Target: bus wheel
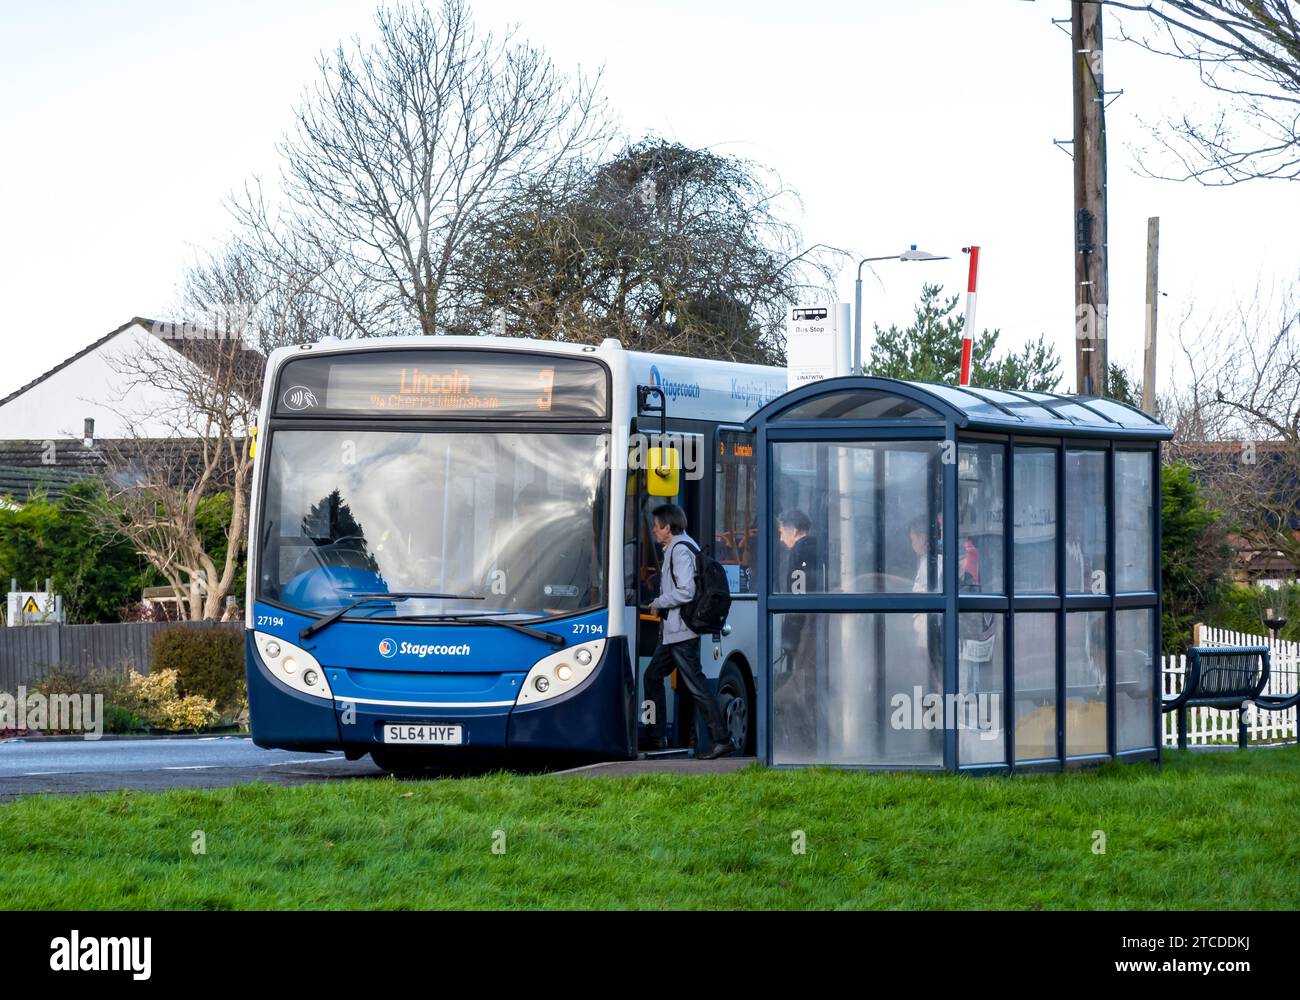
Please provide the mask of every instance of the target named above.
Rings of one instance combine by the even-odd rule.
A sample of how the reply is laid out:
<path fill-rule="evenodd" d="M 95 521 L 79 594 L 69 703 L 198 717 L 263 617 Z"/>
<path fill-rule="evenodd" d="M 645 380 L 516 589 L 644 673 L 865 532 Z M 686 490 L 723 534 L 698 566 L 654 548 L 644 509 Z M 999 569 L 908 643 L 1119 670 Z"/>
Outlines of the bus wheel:
<path fill-rule="evenodd" d="M 734 663 L 727 663 L 719 677 L 718 698 L 724 723 L 729 733 L 734 751 L 746 755 L 753 754 L 754 733 L 753 728 L 754 711 L 741 669 Z"/>

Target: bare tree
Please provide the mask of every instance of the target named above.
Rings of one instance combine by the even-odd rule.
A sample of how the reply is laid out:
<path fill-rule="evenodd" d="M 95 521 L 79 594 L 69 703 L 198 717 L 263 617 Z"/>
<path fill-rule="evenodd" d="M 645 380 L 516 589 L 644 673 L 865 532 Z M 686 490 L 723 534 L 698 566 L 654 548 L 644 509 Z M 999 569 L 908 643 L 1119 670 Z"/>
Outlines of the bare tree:
<path fill-rule="evenodd" d="M 181 333 L 192 331 L 201 338 L 216 335 L 241 339 L 245 345 L 265 355 L 279 346 L 320 341 L 324 337 L 344 338 L 353 334 L 349 310 L 315 293 L 312 287 L 317 272 L 300 268 L 301 262 L 291 259 L 279 260 L 273 270 L 255 248 L 237 239 L 204 255 L 185 272 L 180 299 L 171 312 L 183 318 Z"/>
<path fill-rule="evenodd" d="M 1260 555 L 1281 554 L 1300 577 L 1300 398 L 1300 302 L 1293 288 L 1275 298 L 1259 293 L 1225 321 L 1209 325 L 1198 337 L 1180 337 L 1182 350 L 1193 376 L 1183 392 L 1167 399 L 1165 417 L 1177 434 L 1169 449 L 1170 458 L 1182 458 L 1198 470 L 1216 507 L 1229 513 L 1230 526 L 1243 550 Z"/>
<path fill-rule="evenodd" d="M 347 324 L 342 311 L 306 290 L 311 278 L 288 271 L 269 275 L 260 270 L 258 256 L 236 242 L 209 253 L 188 270 L 172 313 L 180 319 L 156 323 L 140 350 L 111 359 L 126 385 L 114 407 L 131 429 L 125 439 L 104 442 L 107 489 L 92 508 L 98 520 L 129 540 L 171 586 L 184 619 L 215 618 L 222 615 L 246 546 L 251 468 L 249 436 L 260 400 L 265 351 L 342 332 Z"/>
<path fill-rule="evenodd" d="M 1103 0 L 1107 5 L 1147 17 L 1121 19 L 1120 36 L 1156 54 L 1195 64 L 1202 83 L 1227 104 L 1203 121 L 1185 114 L 1150 127 L 1156 142 L 1178 165 L 1172 170 L 1156 166 L 1150 155 L 1142 155 L 1143 169 L 1151 176 L 1182 180 L 1192 179 L 1208 186 L 1225 186 L 1256 178 L 1300 179 L 1300 9 L 1294 0 L 1158 0 L 1142 3 L 1131 0 Z"/>
<path fill-rule="evenodd" d="M 134 429 L 127 439 L 104 443 L 108 468 L 106 492 L 98 508 L 101 517 L 129 540 L 170 585 L 185 619 L 217 619 L 234 581 L 245 541 L 248 519 L 248 486 L 251 474 L 248 437 L 260 392 L 262 371 L 261 356 L 245 347 L 239 337 L 175 338 L 175 326 L 160 324 L 157 344 L 114 359 L 113 364 L 131 386 L 148 386 L 163 403 L 127 411 L 125 399 L 118 407 Z M 204 515 L 226 522 L 222 550 L 210 553 L 205 546 L 201 522 Z"/>
<path fill-rule="evenodd" d="M 355 335 L 442 332 L 444 314 L 460 297 L 454 262 L 481 219 L 495 215 L 522 178 L 548 174 L 570 157 L 604 145 L 607 129 L 604 103 L 597 91 L 599 75 L 568 80 L 540 50 L 507 35 L 478 34 L 464 0 L 445 0 L 435 12 L 421 5 L 380 8 L 376 15 L 378 39 L 366 48 L 357 40 L 320 59 L 318 80 L 297 111 L 295 127 L 282 143 L 283 168 L 279 193 L 268 200 L 258 182 L 250 183 L 231 207 L 270 272 L 311 275 L 310 290 L 341 311 Z"/>

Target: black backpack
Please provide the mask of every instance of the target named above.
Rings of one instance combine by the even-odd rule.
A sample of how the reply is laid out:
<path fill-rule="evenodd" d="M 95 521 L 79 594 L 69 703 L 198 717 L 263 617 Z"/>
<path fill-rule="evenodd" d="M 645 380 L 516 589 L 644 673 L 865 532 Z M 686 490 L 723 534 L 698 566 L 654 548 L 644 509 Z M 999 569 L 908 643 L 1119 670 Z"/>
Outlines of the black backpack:
<path fill-rule="evenodd" d="M 695 556 L 696 567 L 695 578 L 695 598 L 680 607 L 683 623 L 692 631 L 702 635 L 720 632 L 726 622 L 731 604 L 731 595 L 725 570 L 717 560 L 704 554 L 690 542 L 682 542 Z M 675 587 L 677 582 L 669 559 L 668 571 Z"/>

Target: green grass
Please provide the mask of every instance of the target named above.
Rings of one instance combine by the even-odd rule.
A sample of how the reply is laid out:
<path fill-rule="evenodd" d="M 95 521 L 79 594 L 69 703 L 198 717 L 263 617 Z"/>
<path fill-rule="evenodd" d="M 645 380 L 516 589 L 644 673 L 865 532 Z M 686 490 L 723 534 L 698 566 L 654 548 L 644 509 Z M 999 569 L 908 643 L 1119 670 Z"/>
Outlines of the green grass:
<path fill-rule="evenodd" d="M 0 896 L 6 908 L 1013 908 L 1294 908 L 1300 905 L 1299 748 L 1239 752 L 1169 754 L 1162 770 L 1143 764 L 1010 779 L 814 770 L 778 772 L 752 767 L 725 777 L 650 775 L 622 779 L 494 775 L 482 778 L 418 782 L 354 781 L 286 788 L 256 784 L 213 790 L 25 798 L 0 806 Z M 190 850 L 195 830 L 206 835 L 206 855 Z M 806 833 L 806 854 L 791 851 L 795 830 Z M 1094 853 L 1094 830 L 1105 832 L 1105 854 Z M 504 853 L 492 852 L 497 830 L 504 831 Z"/>

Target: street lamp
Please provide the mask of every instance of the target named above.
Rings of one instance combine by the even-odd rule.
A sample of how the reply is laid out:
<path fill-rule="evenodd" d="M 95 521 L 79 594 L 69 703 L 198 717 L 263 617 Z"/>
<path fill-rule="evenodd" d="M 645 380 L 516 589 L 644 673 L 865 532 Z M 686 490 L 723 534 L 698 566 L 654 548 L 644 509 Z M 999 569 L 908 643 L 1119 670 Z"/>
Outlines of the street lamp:
<path fill-rule="evenodd" d="M 862 366 L 861 347 L 862 343 L 861 322 L 862 300 L 862 285 L 861 268 L 865 263 L 889 260 L 910 261 L 922 261 L 945 260 L 950 258 L 917 250 L 916 245 L 912 245 L 909 249 L 900 254 L 864 258 L 858 262 L 855 290 L 854 340 L 853 347 L 853 366 L 851 374 L 857 374 Z"/>

